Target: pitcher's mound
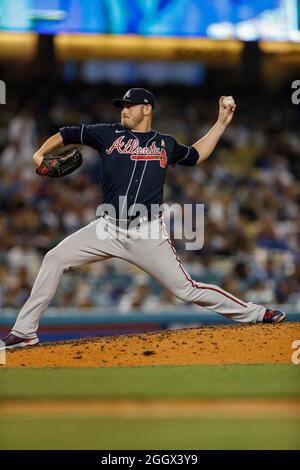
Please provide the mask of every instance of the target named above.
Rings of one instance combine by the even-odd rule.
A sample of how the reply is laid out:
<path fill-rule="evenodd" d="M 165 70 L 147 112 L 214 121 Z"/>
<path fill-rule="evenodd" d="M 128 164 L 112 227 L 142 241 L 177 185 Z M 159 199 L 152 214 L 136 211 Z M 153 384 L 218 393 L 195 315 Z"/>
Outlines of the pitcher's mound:
<path fill-rule="evenodd" d="M 238 325 L 206 327 L 144 334 L 121 335 L 110 337 L 91 338 L 53 343 L 46 343 L 26 349 L 15 350 L 7 352 L 7 362 L 6 367 L 83 367 L 116 366 L 218 364 L 265 364 L 274 363 L 291 364 L 291 358 L 293 353 L 292 344 L 295 340 L 300 340 L 300 323 L 289 322 L 277 325 L 266 325 L 262 324 L 242 326 Z"/>

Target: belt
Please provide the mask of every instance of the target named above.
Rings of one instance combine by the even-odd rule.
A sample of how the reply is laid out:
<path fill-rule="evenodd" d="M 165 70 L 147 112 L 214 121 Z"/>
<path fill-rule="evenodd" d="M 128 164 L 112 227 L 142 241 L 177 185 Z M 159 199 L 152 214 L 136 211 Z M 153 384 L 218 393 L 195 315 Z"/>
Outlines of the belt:
<path fill-rule="evenodd" d="M 145 217 L 130 217 L 127 219 L 116 219 L 110 216 L 106 213 L 105 212 L 100 216 L 97 218 L 103 218 L 111 223 L 116 226 L 124 230 L 133 229 L 137 229 L 148 223 L 161 218 L 162 216 L 162 212 L 160 212 L 150 218 L 143 216 Z"/>

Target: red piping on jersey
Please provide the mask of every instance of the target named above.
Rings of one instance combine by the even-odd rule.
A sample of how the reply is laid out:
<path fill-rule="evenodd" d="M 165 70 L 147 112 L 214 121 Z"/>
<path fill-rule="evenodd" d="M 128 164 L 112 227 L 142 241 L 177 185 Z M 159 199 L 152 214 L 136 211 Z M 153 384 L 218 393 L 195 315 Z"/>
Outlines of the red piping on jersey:
<path fill-rule="evenodd" d="M 169 243 L 175 256 L 180 268 L 184 274 L 187 280 L 192 284 L 193 288 L 202 289 L 212 290 L 217 292 L 218 293 L 223 295 L 226 297 L 242 306 L 247 308 L 249 306 L 235 298 L 230 296 L 230 295 L 216 288 L 205 285 L 205 287 L 202 286 L 197 282 L 191 279 L 189 275 L 185 270 L 182 265 L 180 258 L 179 258 L 175 248 L 172 243 L 168 236 L 167 232 L 165 228 L 165 225 L 162 219 L 160 219 L 165 236 L 166 235 L 168 243 Z"/>

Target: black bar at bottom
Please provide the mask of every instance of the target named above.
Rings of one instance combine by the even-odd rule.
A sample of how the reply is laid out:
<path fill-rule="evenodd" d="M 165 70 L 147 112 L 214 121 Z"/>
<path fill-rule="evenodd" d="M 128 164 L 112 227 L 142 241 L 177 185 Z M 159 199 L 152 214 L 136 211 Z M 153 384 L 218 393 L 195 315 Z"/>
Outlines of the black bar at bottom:
<path fill-rule="evenodd" d="M 152 450 L 146 451 L 110 450 L 100 450 L 82 451 L 78 450 L 70 451 L 58 451 L 54 450 L 36 451 L 32 450 L 30 451 L 0 451 L 0 460 L 3 468 L 3 463 L 7 461 L 16 465 L 18 461 L 29 464 L 31 468 L 33 463 L 72 463 L 81 464 L 91 463 L 95 464 L 94 470 L 97 468 L 117 465 L 127 468 L 141 468 L 149 465 L 180 466 L 189 466 L 195 468 L 204 465 L 222 464 L 222 468 L 226 463 L 230 464 L 231 469 L 236 466 L 240 469 L 244 463 L 246 457 L 248 466 L 254 463 L 261 465 L 265 463 L 269 466 L 272 462 L 273 467 L 282 466 L 287 469 L 288 461 L 295 461 L 297 451 L 248 451 L 237 451 L 231 450 L 227 451 L 185 450 Z"/>

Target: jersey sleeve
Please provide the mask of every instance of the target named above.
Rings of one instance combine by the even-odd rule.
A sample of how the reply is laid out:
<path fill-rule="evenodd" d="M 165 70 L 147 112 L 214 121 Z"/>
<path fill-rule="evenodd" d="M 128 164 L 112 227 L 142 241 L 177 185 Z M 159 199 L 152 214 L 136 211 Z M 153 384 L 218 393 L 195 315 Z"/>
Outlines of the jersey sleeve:
<path fill-rule="evenodd" d="M 191 146 L 187 146 L 179 143 L 175 140 L 172 155 L 170 160 L 169 165 L 176 165 L 176 164 L 188 166 L 193 166 L 197 163 L 199 156 L 198 152 L 195 148 Z"/>
<path fill-rule="evenodd" d="M 104 146 L 106 131 L 106 125 L 102 124 L 88 125 L 83 124 L 81 125 L 60 128 L 59 131 L 63 139 L 64 145 L 73 144 L 80 144 L 84 145 L 89 146 L 99 151 Z"/>

